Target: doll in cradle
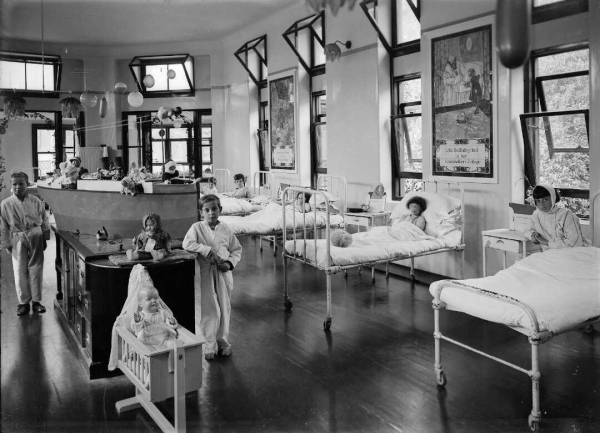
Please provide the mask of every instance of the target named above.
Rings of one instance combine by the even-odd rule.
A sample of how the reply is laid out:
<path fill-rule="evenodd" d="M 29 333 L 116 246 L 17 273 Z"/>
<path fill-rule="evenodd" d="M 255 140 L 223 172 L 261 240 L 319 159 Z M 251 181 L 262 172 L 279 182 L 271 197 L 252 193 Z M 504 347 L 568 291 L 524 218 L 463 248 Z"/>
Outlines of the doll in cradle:
<path fill-rule="evenodd" d="M 139 289 L 138 298 L 139 311 L 135 312 L 131 323 L 131 327 L 139 341 L 146 345 L 159 350 L 173 347 L 177 334 L 176 328 L 178 324 L 176 320 L 169 309 L 164 307 L 159 295 L 158 290 L 152 286 L 145 286 Z"/>

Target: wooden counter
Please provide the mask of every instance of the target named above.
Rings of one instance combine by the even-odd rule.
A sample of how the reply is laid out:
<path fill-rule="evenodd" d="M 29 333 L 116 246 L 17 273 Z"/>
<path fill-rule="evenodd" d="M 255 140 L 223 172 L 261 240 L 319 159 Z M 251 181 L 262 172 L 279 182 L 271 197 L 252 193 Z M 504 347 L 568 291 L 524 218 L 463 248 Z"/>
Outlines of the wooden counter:
<path fill-rule="evenodd" d="M 87 235 L 75 236 L 71 233 L 53 228 L 56 236 L 56 250 L 57 294 L 54 303 L 57 316 L 67 337 L 71 340 L 74 352 L 88 372 L 90 379 L 102 377 L 112 374 L 107 369 L 111 346 L 112 327 L 126 300 L 131 267 L 117 266 L 108 260 L 108 256 L 119 252 L 121 244 L 116 241 L 99 241 L 93 236 Z M 164 263 L 159 262 L 145 265 L 162 299 L 169 307 L 180 324 L 195 333 L 195 307 L 194 284 L 195 261 L 192 257 L 183 259 Z"/>

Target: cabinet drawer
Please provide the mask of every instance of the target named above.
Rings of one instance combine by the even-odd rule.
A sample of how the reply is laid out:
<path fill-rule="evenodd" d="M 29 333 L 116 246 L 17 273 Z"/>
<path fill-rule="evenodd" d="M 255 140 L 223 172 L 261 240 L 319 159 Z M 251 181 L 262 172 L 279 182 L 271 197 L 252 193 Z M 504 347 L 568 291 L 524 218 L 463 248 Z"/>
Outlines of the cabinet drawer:
<path fill-rule="evenodd" d="M 91 312 L 91 298 L 89 294 L 85 292 L 81 287 L 77 294 L 77 300 L 76 298 L 77 307 L 81 312 L 83 317 L 85 317 L 88 321 L 91 320 L 92 315 Z"/>
<path fill-rule="evenodd" d="M 485 247 L 490 248 L 501 250 L 505 251 L 518 253 L 520 250 L 521 242 L 516 240 L 506 239 L 502 239 L 489 236 L 483 236 L 483 243 Z"/>
<path fill-rule="evenodd" d="M 369 219 L 368 217 L 364 217 L 346 216 L 345 219 L 345 223 L 355 225 L 367 227 L 369 226 Z"/>
<path fill-rule="evenodd" d="M 77 266 L 76 264 L 77 277 L 76 277 L 78 281 L 80 287 L 84 290 L 86 289 L 85 266 L 85 262 L 81 259 L 80 258 L 76 260 Z"/>

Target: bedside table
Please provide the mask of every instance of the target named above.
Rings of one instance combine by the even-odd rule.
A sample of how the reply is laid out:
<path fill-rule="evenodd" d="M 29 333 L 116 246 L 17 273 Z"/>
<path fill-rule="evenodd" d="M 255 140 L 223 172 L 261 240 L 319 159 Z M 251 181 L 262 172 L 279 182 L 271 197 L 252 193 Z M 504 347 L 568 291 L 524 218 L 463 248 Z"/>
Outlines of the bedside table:
<path fill-rule="evenodd" d="M 536 252 L 541 251 L 540 246 L 533 244 L 521 231 L 506 229 L 498 229 L 496 230 L 488 230 L 482 232 L 482 236 L 483 248 L 482 252 L 483 266 L 483 277 L 486 277 L 486 248 L 490 248 L 500 250 L 504 252 L 503 263 L 504 268 L 506 268 L 506 252 L 513 252 L 518 254 L 517 259 L 518 260 L 527 256 L 527 252 Z"/>
<path fill-rule="evenodd" d="M 385 226 L 389 224 L 389 218 L 392 212 L 370 213 L 366 212 L 362 213 L 347 213 L 344 214 L 344 219 L 346 230 L 350 233 L 356 233 L 362 231 L 367 231 L 376 226 Z"/>

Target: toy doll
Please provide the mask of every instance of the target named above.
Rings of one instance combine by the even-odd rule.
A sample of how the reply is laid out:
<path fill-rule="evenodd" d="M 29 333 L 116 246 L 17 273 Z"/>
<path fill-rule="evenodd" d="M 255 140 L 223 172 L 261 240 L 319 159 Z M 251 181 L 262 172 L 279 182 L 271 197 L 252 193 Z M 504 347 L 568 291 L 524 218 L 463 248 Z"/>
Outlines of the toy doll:
<path fill-rule="evenodd" d="M 139 310 L 133 316 L 131 327 L 139 341 L 156 349 L 161 349 L 172 347 L 177 335 L 176 329 L 178 324 L 171 311 L 164 304 L 161 300 L 157 289 L 150 285 L 140 288 L 138 295 L 138 300 Z"/>
<path fill-rule="evenodd" d="M 159 260 L 163 258 L 171 252 L 170 243 L 170 235 L 162 229 L 160 216 L 154 213 L 149 213 L 142 218 L 143 227 L 142 232 L 133 239 L 133 243 L 134 249 L 127 250 L 126 254 L 129 260 Z"/>

